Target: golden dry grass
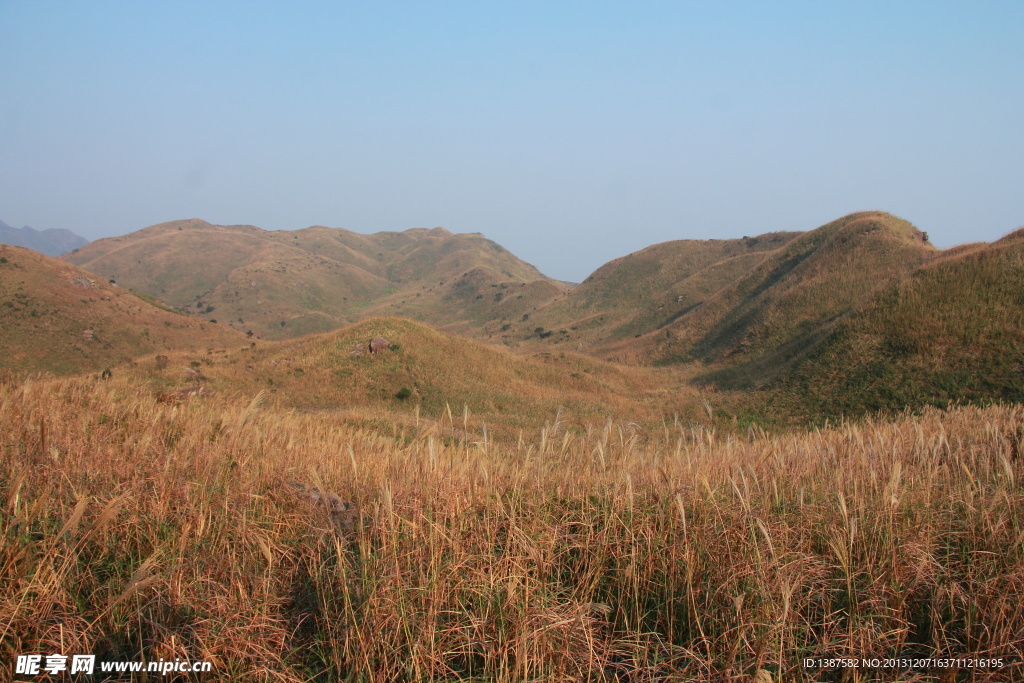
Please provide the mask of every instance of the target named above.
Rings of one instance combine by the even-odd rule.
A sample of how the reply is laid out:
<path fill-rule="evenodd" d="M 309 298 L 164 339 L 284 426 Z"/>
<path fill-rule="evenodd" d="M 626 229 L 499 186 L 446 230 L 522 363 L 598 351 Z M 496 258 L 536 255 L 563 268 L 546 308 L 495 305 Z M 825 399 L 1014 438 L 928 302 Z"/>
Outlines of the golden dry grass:
<path fill-rule="evenodd" d="M 261 395 L 235 401 L 220 395 L 176 405 L 157 404 L 150 393 L 117 376 L 111 381 L 50 380 L 0 385 L 0 638 L 5 662 L 24 652 L 92 652 L 107 658 L 212 660 L 217 679 L 249 681 L 398 681 L 431 680 L 560 681 L 939 680 L 940 671 L 870 670 L 850 677 L 800 666 L 803 657 L 963 656 L 1005 658 L 998 672 L 962 672 L 960 680 L 1020 680 L 1024 631 L 1024 496 L 1020 455 L 1024 412 L 1018 405 L 960 409 L 802 433 L 726 435 L 695 422 L 665 425 L 652 433 L 614 420 L 570 431 L 556 420 L 516 442 L 438 438 L 444 430 L 466 431 L 459 414 L 390 435 L 346 425 L 328 413 L 302 414 L 276 408 Z M 284 484 L 291 479 L 317 486 L 357 503 L 363 516 L 355 532 L 336 532 L 325 512 L 297 498 Z"/>

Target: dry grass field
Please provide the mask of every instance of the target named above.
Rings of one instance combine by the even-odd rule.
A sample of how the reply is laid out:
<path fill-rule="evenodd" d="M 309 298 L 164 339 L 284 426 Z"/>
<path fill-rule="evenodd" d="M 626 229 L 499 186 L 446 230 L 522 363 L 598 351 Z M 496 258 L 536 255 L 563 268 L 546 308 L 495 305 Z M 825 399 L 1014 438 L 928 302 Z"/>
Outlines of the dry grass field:
<path fill-rule="evenodd" d="M 257 393 L 238 398 L 223 392 L 178 403 L 158 403 L 150 389 L 118 372 L 113 379 L 41 379 L 0 383 L 0 645 L 5 663 L 21 652 L 92 652 L 102 659 L 211 661 L 215 680 L 252 681 L 1020 681 L 1024 643 L 1024 410 L 1019 406 L 968 407 L 771 436 L 755 428 L 730 434 L 709 420 L 689 419 L 642 426 L 613 419 L 568 425 L 554 412 L 545 426 L 505 440 L 487 439 L 473 414 L 404 420 L 390 429 L 355 426 L 332 411 L 296 412 Z M 946 657 L 1001 659 L 995 668 L 805 668 L 804 659 Z M 297 492 L 288 481 L 334 493 L 357 507 L 338 516 Z M 366 406 L 367 417 L 385 424 L 391 413 Z"/>

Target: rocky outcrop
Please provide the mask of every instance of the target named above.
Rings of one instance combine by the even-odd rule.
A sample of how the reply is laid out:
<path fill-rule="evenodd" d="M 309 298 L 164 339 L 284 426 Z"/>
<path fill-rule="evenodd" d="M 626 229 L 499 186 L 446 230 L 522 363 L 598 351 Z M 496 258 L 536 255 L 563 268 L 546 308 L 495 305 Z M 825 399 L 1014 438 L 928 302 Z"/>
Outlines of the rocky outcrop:
<path fill-rule="evenodd" d="M 344 533 L 353 532 L 361 526 L 362 515 L 358 507 L 354 504 L 333 493 L 323 491 L 319 488 L 295 481 L 291 481 L 286 484 L 287 489 L 304 501 L 327 512 L 335 529 Z"/>
<path fill-rule="evenodd" d="M 157 401 L 164 403 L 176 403 L 184 401 L 193 396 L 201 396 L 212 395 L 214 391 L 201 386 L 195 386 L 176 390 L 166 391 L 162 391 L 157 394 Z"/>

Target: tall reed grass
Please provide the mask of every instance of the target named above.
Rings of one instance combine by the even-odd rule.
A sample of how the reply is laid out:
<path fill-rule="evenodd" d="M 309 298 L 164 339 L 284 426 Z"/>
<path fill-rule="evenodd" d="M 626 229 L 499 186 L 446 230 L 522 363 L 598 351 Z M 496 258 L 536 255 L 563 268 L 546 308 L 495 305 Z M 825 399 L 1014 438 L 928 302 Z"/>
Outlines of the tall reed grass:
<path fill-rule="evenodd" d="M 723 433 L 708 425 L 667 420 L 653 428 L 612 421 L 569 429 L 558 415 L 542 430 L 508 441 L 492 441 L 469 411 L 383 432 L 347 425 L 333 412 L 302 414 L 218 396 L 167 406 L 124 380 L 71 379 L 0 385 L 0 641 L 7 664 L 19 653 L 93 653 L 107 659 L 212 661 L 216 679 L 248 681 L 822 681 L 1021 680 L 1024 676 L 1024 497 L 1021 461 L 1024 413 L 1020 406 L 956 409 L 886 422 L 867 421 L 804 433 Z M 804 669 L 804 657 L 1003 657 L 1005 666 L 996 670 Z M 338 530 L 324 510 L 293 494 L 289 480 L 335 492 L 361 509 L 355 531 Z"/>

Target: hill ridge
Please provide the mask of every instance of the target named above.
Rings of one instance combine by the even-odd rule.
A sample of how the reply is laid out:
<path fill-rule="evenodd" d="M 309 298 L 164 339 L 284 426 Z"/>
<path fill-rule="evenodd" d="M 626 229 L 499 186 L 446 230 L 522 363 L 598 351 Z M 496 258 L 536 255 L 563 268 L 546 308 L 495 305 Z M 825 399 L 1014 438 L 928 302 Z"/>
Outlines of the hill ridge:
<path fill-rule="evenodd" d="M 567 286 L 551 279 L 481 234 L 469 233 L 454 234 L 442 228 L 419 228 L 363 234 L 341 229 L 316 226 L 293 231 L 267 231 L 254 226 L 221 226 L 195 218 L 157 224 L 128 235 L 96 241 L 64 259 L 181 308 L 187 308 L 247 332 L 270 339 L 293 338 L 307 333 L 327 331 L 371 314 L 398 314 L 440 325 L 466 320 L 471 327 L 493 312 L 480 304 L 499 285 L 545 282 L 558 292 Z M 470 280 L 477 289 L 471 298 L 450 291 L 454 282 L 464 286 Z M 449 310 L 453 302 L 465 307 L 473 303 L 474 312 Z M 551 292 L 534 291 L 543 298 Z"/>
<path fill-rule="evenodd" d="M 890 281 L 904 276 L 939 253 L 924 238 L 924 234 L 909 223 L 884 212 L 872 211 L 851 214 L 799 235 L 774 251 L 742 277 L 718 291 L 668 326 L 668 332 L 649 353 L 654 361 L 662 363 L 690 359 L 711 363 L 726 361 L 732 363 L 745 362 L 805 335 L 848 311 Z"/>

